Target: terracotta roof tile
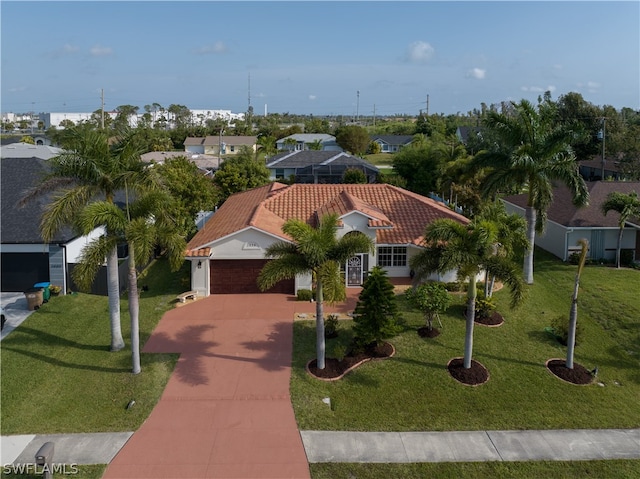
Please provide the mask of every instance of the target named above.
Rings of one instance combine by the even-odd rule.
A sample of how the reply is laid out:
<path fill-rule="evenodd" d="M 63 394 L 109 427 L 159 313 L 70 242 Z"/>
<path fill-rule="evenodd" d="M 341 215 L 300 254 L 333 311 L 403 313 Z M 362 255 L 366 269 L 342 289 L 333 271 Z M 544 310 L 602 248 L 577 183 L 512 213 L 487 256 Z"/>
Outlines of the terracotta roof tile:
<path fill-rule="evenodd" d="M 188 249 L 200 248 L 241 229 L 253 227 L 284 238 L 281 227 L 287 219 L 297 218 L 311 224 L 315 223 L 317 215 L 335 212 L 342 216 L 351 211 L 359 211 L 370 218 L 369 225 L 377 229 L 376 236 L 378 244 L 420 244 L 425 226 L 438 218 L 450 218 L 465 223 L 469 220 L 436 201 L 388 184 L 296 184 L 288 186 L 278 183 L 268 185 L 231 196 L 189 243 Z"/>

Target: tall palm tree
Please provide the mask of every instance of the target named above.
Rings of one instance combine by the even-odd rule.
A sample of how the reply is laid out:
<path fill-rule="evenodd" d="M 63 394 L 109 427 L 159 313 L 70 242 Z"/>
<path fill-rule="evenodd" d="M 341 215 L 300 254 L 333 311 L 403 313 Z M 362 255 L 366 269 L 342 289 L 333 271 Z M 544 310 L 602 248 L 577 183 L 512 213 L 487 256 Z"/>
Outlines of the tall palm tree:
<path fill-rule="evenodd" d="M 609 211 L 614 211 L 620 214 L 618 224 L 619 230 L 616 253 L 616 267 L 620 268 L 620 261 L 621 247 L 624 228 L 626 223 L 630 218 L 635 216 L 640 217 L 640 199 L 635 191 L 627 194 L 619 192 L 610 192 L 601 207 L 603 214 L 606 216 Z"/>
<path fill-rule="evenodd" d="M 581 246 L 581 251 L 578 265 L 578 269 L 575 277 L 574 288 L 570 310 L 569 327 L 567 342 L 567 356 L 565 366 L 569 369 L 573 369 L 574 363 L 574 353 L 576 334 L 578 309 L 577 305 L 580 277 L 585 264 L 588 248 L 588 241 L 585 239 L 580 239 L 577 244 Z"/>
<path fill-rule="evenodd" d="M 514 263 L 507 258 L 494 254 L 494 246 L 497 240 L 498 229 L 496 223 L 485 220 L 477 220 L 465 225 L 451 219 L 437 219 L 426 227 L 424 237 L 425 249 L 410 259 L 410 266 L 415 272 L 418 280 L 434 272 L 443 273 L 457 271 L 458 279 L 468 282 L 467 292 L 466 330 L 463 367 L 467 369 L 471 367 L 475 313 L 475 306 L 477 294 L 476 278 L 484 267 L 489 275 L 494 275 L 509 286 L 511 294 L 511 306 L 515 307 L 523 298 L 523 285 Z"/>
<path fill-rule="evenodd" d="M 113 203 L 116 192 L 122 189 L 127 181 L 132 185 L 139 185 L 144 166 L 140 159 L 140 150 L 131 134 L 125 134 L 116 146 L 109 146 L 109 134 L 101 130 L 82 128 L 68 132 L 66 151 L 48 161 L 51 171 L 40 184 L 27 191 L 21 202 L 22 206 L 36 197 L 53 192 L 53 201 L 45 207 L 40 226 L 41 233 L 45 242 L 49 242 L 62 227 L 75 225 L 80 210 L 93 201 L 102 200 Z M 121 350 L 124 346 L 120 324 L 120 297 L 118 271 L 117 244 L 111 237 L 111 233 L 107 228 L 106 237 L 102 239 L 112 247 L 105 253 L 107 265 L 107 283 L 111 332 L 111 351 Z"/>
<path fill-rule="evenodd" d="M 84 209 L 79 220 L 80 226 L 85 234 L 100 226 L 104 226 L 118 239 L 126 241 L 128 248 L 128 300 L 131 325 L 132 361 L 132 371 L 135 375 L 141 371 L 139 339 L 139 298 L 137 269 L 139 260 L 143 265 L 152 257 L 155 247 L 160 246 L 166 251 L 172 270 L 178 270 L 183 261 L 183 256 L 186 244 L 178 224 L 167 212 L 172 211 L 171 203 L 174 199 L 165 191 L 149 191 L 142 194 L 132 203 L 127 202 L 124 210 L 113 203 L 105 202 L 94 202 Z M 79 278 L 90 278 L 99 267 L 104 254 L 111 248 L 108 237 L 100 237 L 86 245 L 82 252 L 82 260 L 78 272 Z"/>
<path fill-rule="evenodd" d="M 533 253 L 536 232 L 541 233 L 544 229 L 547 211 L 553 200 L 553 181 L 559 181 L 565 184 L 571 192 L 574 205 L 583 206 L 588 203 L 588 191 L 585 183 L 579 173 L 578 165 L 571 147 L 572 132 L 562 125 L 554 122 L 554 106 L 548 102 L 542 103 L 537 110 L 527 99 L 517 104 L 513 103 L 514 115 L 489 112 L 484 124 L 495 133 L 496 142 L 493 148 L 479 153 L 474 160 L 475 167 L 486 169 L 487 174 L 483 183 L 483 195 L 492 196 L 498 193 L 526 191 L 528 195 L 526 213 L 528 246 L 526 250 L 523 267 L 525 280 L 529 285 L 533 283 Z"/>
<path fill-rule="evenodd" d="M 344 263 L 355 254 L 373 251 L 373 242 L 365 234 L 348 234 L 339 239 L 335 236 L 338 226 L 338 214 L 322 216 L 316 228 L 298 219 L 290 219 L 282 226 L 282 231 L 291 238 L 291 242 L 277 242 L 267 248 L 265 256 L 272 259 L 263 268 L 258 278 L 258 284 L 261 290 L 267 290 L 281 280 L 293 278 L 297 275 L 310 273 L 315 277 L 316 293 L 316 330 L 317 364 L 318 369 L 325 369 L 324 299 L 337 300 L 344 295 L 344 284 L 341 280 L 339 272 L 340 265 Z"/>

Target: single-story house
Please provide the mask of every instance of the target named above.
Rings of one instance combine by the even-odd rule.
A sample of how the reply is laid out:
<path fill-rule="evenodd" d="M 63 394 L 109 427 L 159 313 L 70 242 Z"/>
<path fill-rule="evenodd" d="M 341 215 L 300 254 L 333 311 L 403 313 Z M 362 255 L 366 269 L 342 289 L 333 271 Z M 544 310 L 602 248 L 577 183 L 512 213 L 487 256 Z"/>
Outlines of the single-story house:
<path fill-rule="evenodd" d="M 455 134 L 457 139 L 461 142 L 466 145 L 469 140 L 473 138 L 474 139 L 481 136 L 482 131 L 481 127 L 459 126 L 456 130 Z"/>
<path fill-rule="evenodd" d="M 16 143 L 3 144 L 0 150 L 0 158 L 4 159 L 7 158 L 19 159 L 21 158 L 25 159 L 38 158 L 43 160 L 47 160 L 61 154 L 63 150 L 60 148 L 48 145 L 42 145 L 19 142 L 14 142 Z"/>
<path fill-rule="evenodd" d="M 626 177 L 619 167 L 619 161 L 610 158 L 605 161 L 604 166 L 602 163 L 602 157 L 587 160 L 579 161 L 579 174 L 587 181 L 614 180 L 622 180 Z"/>
<path fill-rule="evenodd" d="M 343 149 L 338 145 L 334 136 L 327 134 L 307 134 L 301 133 L 287 136 L 276 141 L 276 148 L 280 151 L 284 150 L 293 151 L 302 151 L 311 149 L 314 144 L 319 143 L 321 150 L 334 151 L 343 151 Z"/>
<path fill-rule="evenodd" d="M 450 218 L 465 224 L 469 220 L 454 212 L 444 205 L 428 198 L 388 184 L 299 184 L 287 185 L 275 182 L 268 185 L 231 195 L 188 244 L 185 258 L 191 262 L 191 288 L 203 296 L 225 293 L 258 293 L 257 278 L 266 261 L 265 249 L 275 242 L 292 240 L 282 232 L 283 223 L 292 218 L 297 218 L 315 226 L 325 214 L 335 213 L 339 214 L 340 224 L 337 234 L 341 237 L 347 234 L 365 234 L 375 242 L 374 252 L 362 252 L 349 259 L 342 267 L 346 287 L 360 287 L 371 269 L 377 265 L 383 267 L 391 278 L 411 278 L 410 258 L 420 251 L 425 226 L 439 218 Z M 269 291 L 294 295 L 299 289 L 312 289 L 311 275 L 300 275 L 294 279 L 282 281 Z M 445 281 L 456 280 L 454 275 L 432 277 Z"/>
<path fill-rule="evenodd" d="M 193 154 L 220 155 L 233 155 L 239 153 L 243 146 L 249 147 L 253 152 L 257 151 L 257 136 L 217 136 L 198 137 L 187 137 L 184 142 L 185 151 Z"/>
<path fill-rule="evenodd" d="M 413 135 L 375 135 L 371 137 L 371 141 L 379 144 L 381 149 L 380 151 L 383 153 L 394 153 L 400 151 L 404 147 L 410 145 L 413 139 Z"/>
<path fill-rule="evenodd" d="M 200 154 L 187 153 L 183 151 L 156 151 L 154 152 L 149 152 L 141 155 L 141 160 L 146 163 L 154 163 L 163 164 L 165 160 L 180 157 L 184 157 L 193 162 L 205 175 L 212 175 L 219 167 L 224 160 L 217 156 Z"/>
<path fill-rule="evenodd" d="M 270 172 L 270 179 L 277 180 L 295 178 L 295 183 L 341 183 L 345 171 L 349 169 L 358 169 L 366 175 L 369 183 L 376 182 L 379 172 L 378 168 L 364 160 L 344 152 L 308 150 L 283 152 L 268 159 L 266 166 Z"/>
<path fill-rule="evenodd" d="M 634 191 L 640 194 L 640 182 L 623 182 L 597 181 L 587 183 L 590 197 L 588 206 L 580 208 L 573 205 L 569 189 L 564 186 L 555 187 L 553 191 L 553 201 L 547 213 L 547 218 L 544 234 L 536 235 L 535 244 L 545 250 L 553 254 L 564 261 L 568 260 L 572 253 L 579 251 L 578 240 L 587 239 L 589 243 L 589 258 L 595 260 L 615 260 L 619 230 L 619 214 L 611 210 L 605 217 L 600 208 L 610 192 L 619 192 L 627 194 Z M 621 249 L 634 251 L 635 259 L 640 259 L 640 219 L 636 218 L 629 221 L 624 229 Z M 521 214 L 524 218 L 527 199 L 526 194 L 503 197 L 507 212 Z"/>
<path fill-rule="evenodd" d="M 90 236 L 79 236 L 66 227 L 51 241 L 46 244 L 41 236 L 39 227 L 43 208 L 49 201 L 49 196 L 38 197 L 20 209 L 17 204 L 23 197 L 26 190 L 38 184 L 47 170 L 47 160 L 36 157 L 21 158 L 2 158 L 1 163 L 1 211 L 0 238 L 1 290 L 7 292 L 20 292 L 32 287 L 35 283 L 48 282 L 62 287 L 62 292 L 76 289 L 69 275 L 77 263 L 84 245 L 94 238 L 102 234 L 102 230 L 95 230 Z M 106 294 L 106 268 L 97 275 L 92 291 L 96 294 Z M 120 282 L 122 287 L 126 287 L 126 264 L 120 270 Z M 119 252 L 121 256 L 125 254 L 123 250 Z"/>

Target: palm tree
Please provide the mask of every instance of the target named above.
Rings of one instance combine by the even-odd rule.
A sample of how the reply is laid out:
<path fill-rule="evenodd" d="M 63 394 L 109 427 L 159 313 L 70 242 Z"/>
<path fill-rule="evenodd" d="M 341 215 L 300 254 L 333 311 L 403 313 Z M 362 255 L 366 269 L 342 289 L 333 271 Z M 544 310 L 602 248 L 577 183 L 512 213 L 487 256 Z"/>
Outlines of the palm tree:
<path fill-rule="evenodd" d="M 128 300 L 131 325 L 132 361 L 132 373 L 137 374 L 141 371 L 139 339 L 139 295 L 137 283 L 137 262 L 144 264 L 152 257 L 155 247 L 160 246 L 165 250 L 173 271 L 178 270 L 183 261 L 183 256 L 186 245 L 178 224 L 166 213 L 172 210 L 171 203 L 174 199 L 165 191 L 149 191 L 142 194 L 132 203 L 127 203 L 124 210 L 113 203 L 105 202 L 94 202 L 84 209 L 79 220 L 83 233 L 87 234 L 100 226 L 104 226 L 112 233 L 112 237 L 100 237 L 85 246 L 82 252 L 82 261 L 77 269 L 78 277 L 81 281 L 94 276 L 105 254 L 112 246 L 110 241 L 125 240 L 128 246 Z"/>
<path fill-rule="evenodd" d="M 603 214 L 606 216 L 609 211 L 614 211 L 620 214 L 618 224 L 619 230 L 616 253 L 616 267 L 620 269 L 620 256 L 623 233 L 626 222 L 632 217 L 636 216 L 640 216 L 640 200 L 636 192 L 631 192 L 627 194 L 619 192 L 610 192 L 601 207 Z"/>
<path fill-rule="evenodd" d="M 509 258 L 513 258 L 515 253 L 525 249 L 527 245 L 526 224 L 524 218 L 517 214 L 507 214 L 504 204 L 500 201 L 495 201 L 491 203 L 485 203 L 479 215 L 480 218 L 494 222 L 497 227 L 497 234 L 493 254 Z M 493 287 L 495 283 L 495 276 L 488 277 L 488 274 L 485 278 L 485 298 L 492 298 Z"/>
<path fill-rule="evenodd" d="M 574 289 L 570 311 L 568 336 L 567 341 L 567 357 L 565 365 L 568 369 L 573 369 L 574 361 L 574 352 L 576 335 L 577 321 L 577 301 L 578 297 L 580 276 L 585 263 L 588 249 L 588 241 L 585 239 L 580 239 L 577 244 L 581 246 L 581 250 L 578 268 L 575 278 Z"/>
<path fill-rule="evenodd" d="M 143 164 L 140 160 L 140 152 L 132 135 L 125 135 L 117 146 L 109 147 L 109 134 L 104 131 L 84 128 L 69 131 L 67 150 L 58 156 L 49 160 L 51 171 L 40 184 L 27 191 L 21 202 L 21 206 L 36 197 L 49 193 L 54 193 L 52 202 L 45 207 L 40 226 L 41 233 L 45 242 L 49 242 L 62 227 L 74 225 L 80 210 L 93 201 L 101 199 L 113 204 L 116 191 L 122 189 L 127 181 L 133 185 L 138 185 L 143 171 Z M 112 247 L 105 252 L 107 267 L 107 282 L 111 331 L 111 351 L 120 351 L 124 346 L 120 323 L 120 308 L 117 248 L 117 244 L 111 236 L 111 232 L 107 228 L 106 237 L 101 240 Z"/>
<path fill-rule="evenodd" d="M 325 369 L 325 343 L 323 305 L 325 298 L 334 302 L 344 296 L 344 283 L 341 279 L 339 272 L 340 265 L 345 263 L 354 254 L 373 251 L 373 241 L 364 234 L 348 234 L 339 239 L 335 236 L 338 226 L 338 214 L 331 214 L 322 217 L 316 227 L 294 218 L 285 222 L 281 230 L 291 238 L 291 242 L 277 242 L 267 248 L 265 256 L 272 259 L 263 268 L 258 278 L 258 284 L 261 290 L 267 290 L 281 280 L 293 278 L 297 275 L 310 273 L 314 276 L 316 285 L 316 329 L 317 365 L 318 369 Z"/>
<path fill-rule="evenodd" d="M 493 222 L 485 220 L 477 220 L 465 225 L 451 219 L 437 219 L 426 227 L 424 237 L 425 248 L 410 260 L 410 266 L 415 272 L 418 280 L 434 272 L 443 273 L 457 271 L 458 279 L 467 281 L 467 301 L 465 347 L 463 368 L 469 369 L 471 365 L 473 345 L 473 336 L 477 290 L 476 282 L 483 266 L 490 275 L 494 275 L 509 286 L 511 294 L 511 306 L 514 307 L 523 300 L 523 285 L 514 263 L 505 257 L 494 255 L 495 244 L 497 240 L 497 225 Z"/>
<path fill-rule="evenodd" d="M 553 200 L 553 181 L 560 181 L 570 189 L 575 206 L 585 206 L 588 202 L 588 190 L 580 174 L 570 142 L 572 138 L 572 132 L 563 126 L 553 122 L 553 106 L 549 102 L 541 104 L 537 110 L 527 99 L 517 104 L 513 103 L 515 115 L 500 114 L 496 112 L 489 112 L 485 123 L 495 133 L 497 141 L 495 147 L 490 150 L 479 153 L 474 160 L 475 167 L 487 168 L 487 174 L 483 183 L 483 194 L 489 197 L 501 192 L 525 190 L 528 195 L 526 213 L 528 246 L 526 250 L 523 267 L 525 280 L 528 284 L 533 284 L 533 253 L 536 232 L 541 233 L 544 229 L 547 211 Z"/>

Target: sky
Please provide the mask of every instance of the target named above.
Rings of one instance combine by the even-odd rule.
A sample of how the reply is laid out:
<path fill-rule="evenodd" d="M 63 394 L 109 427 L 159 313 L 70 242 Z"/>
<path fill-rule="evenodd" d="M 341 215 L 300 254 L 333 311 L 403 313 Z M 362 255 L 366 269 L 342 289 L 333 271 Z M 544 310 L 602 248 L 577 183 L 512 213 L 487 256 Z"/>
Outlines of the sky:
<path fill-rule="evenodd" d="M 122 105 L 138 106 L 142 114 L 145 105 L 184 105 L 190 109 L 247 111 L 250 104 L 258 116 L 267 113 L 362 116 L 429 113 L 462 114 L 503 101 L 535 100 L 547 90 L 554 99 L 574 91 L 593 105 L 640 110 L 640 1 L 494 1 L 390 1 L 286 1 L 194 1 L 33 2 L 3 0 L 0 4 L 1 26 L 1 74 L 0 107 L 3 112 L 88 112 L 100 109 L 102 93 L 107 111 Z"/>

